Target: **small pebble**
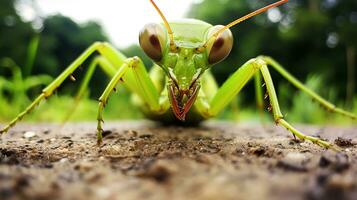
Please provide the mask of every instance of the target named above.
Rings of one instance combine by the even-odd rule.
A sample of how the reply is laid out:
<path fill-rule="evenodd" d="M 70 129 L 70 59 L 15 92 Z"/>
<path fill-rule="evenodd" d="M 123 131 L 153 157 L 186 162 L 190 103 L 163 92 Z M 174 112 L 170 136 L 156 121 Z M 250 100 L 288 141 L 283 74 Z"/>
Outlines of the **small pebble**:
<path fill-rule="evenodd" d="M 61 163 L 64 163 L 68 161 L 68 159 L 67 158 L 63 158 L 62 159 L 61 158 L 59 162 Z"/>
<path fill-rule="evenodd" d="M 109 198 L 110 196 L 110 190 L 104 187 L 100 187 L 96 189 L 96 194 L 102 199 Z"/>
<path fill-rule="evenodd" d="M 307 156 L 305 154 L 296 152 L 290 152 L 285 156 L 285 160 L 288 161 L 296 163 L 300 163 L 304 162 L 307 158 Z"/>
<path fill-rule="evenodd" d="M 329 167 L 336 172 L 342 172 L 346 170 L 351 166 L 350 161 L 348 155 L 344 153 L 338 152 L 340 153 L 331 152 L 333 151 L 326 151 L 320 158 L 319 165 L 322 169 L 323 168 Z"/>
<path fill-rule="evenodd" d="M 36 134 L 36 133 L 32 131 L 28 131 L 24 133 L 24 137 L 27 138 L 31 138 L 37 135 Z"/>
<path fill-rule="evenodd" d="M 308 170 L 307 166 L 306 165 L 309 160 L 309 156 L 308 156 L 305 154 L 294 152 L 289 152 L 283 159 L 278 161 L 277 166 L 284 169 L 291 171 L 303 172 Z"/>
<path fill-rule="evenodd" d="M 338 137 L 334 142 L 335 144 L 341 147 L 351 147 L 355 145 L 352 143 L 352 139 L 348 139 L 340 137 Z"/>

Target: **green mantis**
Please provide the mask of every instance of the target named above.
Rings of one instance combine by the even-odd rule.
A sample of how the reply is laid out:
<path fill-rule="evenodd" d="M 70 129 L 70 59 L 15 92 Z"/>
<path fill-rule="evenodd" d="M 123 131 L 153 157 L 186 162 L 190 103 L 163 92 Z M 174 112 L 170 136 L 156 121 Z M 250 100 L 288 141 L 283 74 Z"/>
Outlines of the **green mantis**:
<path fill-rule="evenodd" d="M 143 50 L 156 63 L 148 73 L 140 58 L 136 57 L 128 58 L 107 43 L 96 42 L 83 53 L 63 72 L 50 84 L 42 92 L 27 108 L 8 124 L 0 132 L 5 133 L 43 100 L 51 96 L 56 89 L 94 52 L 98 52 L 99 56 L 94 59 L 87 72 L 77 95 L 77 100 L 82 96 L 93 74 L 95 68 L 99 66 L 111 79 L 99 99 L 97 121 L 97 141 L 99 145 L 102 141 L 103 111 L 112 92 L 119 83 L 125 85 L 134 95 L 134 104 L 140 107 L 144 114 L 151 119 L 163 122 L 185 121 L 185 123 L 196 123 L 215 116 L 230 102 L 253 77 L 255 78 L 258 104 L 262 104 L 262 81 L 264 81 L 272 110 L 275 123 L 288 129 L 293 135 L 302 140 L 307 140 L 327 148 L 335 148 L 329 142 L 304 134 L 296 129 L 285 120 L 281 111 L 271 76 L 269 71 L 269 67 L 277 71 L 293 85 L 310 96 L 328 110 L 355 119 L 356 115 L 338 108 L 306 87 L 289 73 L 275 60 L 266 56 L 259 56 L 248 61 L 231 75 L 222 86 L 218 87 L 209 69 L 223 60 L 232 51 L 233 37 L 229 28 L 247 19 L 272 8 L 288 2 L 288 0 L 281 0 L 242 17 L 225 26 L 219 25 L 215 26 L 199 20 L 189 19 L 168 22 L 163 14 L 154 1 L 150 0 L 152 4 L 158 12 L 163 20 L 163 24 L 146 24 L 139 35 L 139 43 Z"/>

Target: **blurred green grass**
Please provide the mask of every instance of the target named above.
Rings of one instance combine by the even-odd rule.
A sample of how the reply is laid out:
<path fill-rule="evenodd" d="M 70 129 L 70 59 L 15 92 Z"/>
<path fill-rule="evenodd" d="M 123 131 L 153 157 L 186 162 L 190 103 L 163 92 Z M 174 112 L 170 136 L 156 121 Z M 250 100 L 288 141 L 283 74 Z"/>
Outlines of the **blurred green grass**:
<path fill-rule="evenodd" d="M 355 121 L 339 115 L 325 111 L 320 105 L 312 101 L 310 97 L 303 93 L 291 87 L 281 84 L 278 96 L 282 109 L 283 113 L 289 121 L 296 123 L 329 124 L 355 124 Z M 47 100 L 43 102 L 31 113 L 23 120 L 37 122 L 61 122 L 66 118 L 69 113 L 73 112 L 73 106 L 76 100 L 71 96 L 60 92 L 55 94 Z M 140 110 L 131 104 L 130 93 L 123 87 L 119 87 L 117 91 L 111 95 L 109 102 L 104 111 L 104 120 L 145 119 Z M 249 106 L 245 107 L 240 105 L 240 97 L 238 100 L 227 107 L 217 118 L 223 120 L 253 122 L 268 121 L 272 121 L 272 114 L 265 109 L 262 117 L 259 110 L 254 106 Z M 30 103 L 30 99 L 24 95 L 27 92 L 23 89 L 20 96 L 15 94 L 10 99 L 4 96 L 4 90 L 0 89 L 0 121 L 4 123 L 9 121 L 13 118 Z M 98 100 L 90 99 L 88 93 L 79 103 L 77 108 L 69 120 L 70 121 L 92 121 L 96 120 L 98 108 Z M 310 76 L 305 84 L 316 91 L 326 90 L 329 94 L 328 99 L 334 101 L 334 90 L 323 87 L 322 77 L 317 76 Z M 357 113 L 357 99 L 354 99 L 352 112 Z M 345 107 L 343 101 L 336 104 L 341 107 Z M 45 80 L 42 84 L 38 84 L 43 86 L 49 80 Z M 244 91 L 238 96 L 244 96 Z M 291 101 L 290 104 L 285 102 Z"/>

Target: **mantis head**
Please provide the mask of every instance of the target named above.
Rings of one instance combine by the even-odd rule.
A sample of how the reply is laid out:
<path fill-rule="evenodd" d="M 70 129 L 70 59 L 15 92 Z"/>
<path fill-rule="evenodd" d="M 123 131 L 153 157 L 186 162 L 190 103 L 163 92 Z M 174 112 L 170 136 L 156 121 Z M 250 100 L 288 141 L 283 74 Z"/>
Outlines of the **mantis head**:
<path fill-rule="evenodd" d="M 145 25 L 139 36 L 139 41 L 140 45 L 146 54 L 158 65 L 163 69 L 168 78 L 168 92 L 169 98 L 173 112 L 179 120 L 185 120 L 186 115 L 194 103 L 201 87 L 200 78 L 204 71 L 223 60 L 229 55 L 233 45 L 233 37 L 229 28 L 247 19 L 271 8 L 287 2 L 289 0 L 282 0 L 262 8 L 236 20 L 225 26 L 219 25 L 213 26 L 202 21 L 192 19 L 169 23 L 161 11 L 157 6 L 153 0 L 150 0 L 153 5 L 160 15 L 163 21 L 162 25 L 153 23 Z"/>
<path fill-rule="evenodd" d="M 222 34 L 211 44 L 209 49 L 203 47 L 206 41 L 215 31 L 215 30 L 223 26 L 212 26 L 205 23 L 201 23 L 196 20 L 187 20 L 170 24 L 175 31 L 175 35 L 172 45 L 170 41 L 168 32 L 162 24 L 149 24 L 144 27 L 140 34 L 139 41 L 142 48 L 151 59 L 163 69 L 168 78 L 168 94 L 172 109 L 176 117 L 181 120 L 184 120 L 187 113 L 195 101 L 201 86 L 200 77 L 204 71 L 214 64 L 222 60 L 228 55 L 232 48 L 233 42 L 233 36 L 229 29 Z M 179 30 L 178 25 L 189 27 L 195 23 L 199 27 L 196 33 L 200 32 L 203 38 L 197 37 L 196 39 L 191 35 Z"/>

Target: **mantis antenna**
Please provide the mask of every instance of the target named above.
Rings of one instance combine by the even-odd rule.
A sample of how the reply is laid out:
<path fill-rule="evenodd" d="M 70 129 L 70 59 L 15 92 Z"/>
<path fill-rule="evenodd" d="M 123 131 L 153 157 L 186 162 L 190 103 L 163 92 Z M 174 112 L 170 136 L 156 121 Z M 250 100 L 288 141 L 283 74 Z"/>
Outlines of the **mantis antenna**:
<path fill-rule="evenodd" d="M 170 45 L 171 49 L 175 49 L 174 39 L 173 34 L 173 32 L 166 18 L 162 12 L 159 8 L 154 1 L 155 0 L 150 0 L 151 3 L 154 7 L 161 17 L 168 32 L 170 40 Z"/>
<path fill-rule="evenodd" d="M 268 10 L 272 8 L 276 7 L 280 5 L 288 2 L 290 0 L 281 0 L 279 1 L 274 3 L 259 9 L 244 16 L 235 20 L 213 34 L 207 41 L 204 46 L 205 47 L 207 47 L 207 43 L 211 40 L 215 40 L 221 33 L 230 28 L 238 24 L 239 23 L 259 14 Z"/>

